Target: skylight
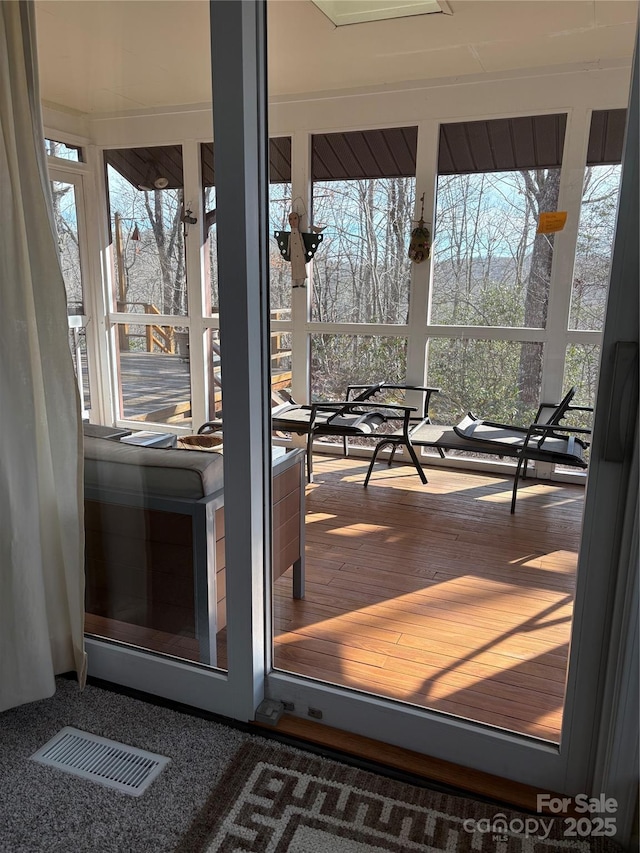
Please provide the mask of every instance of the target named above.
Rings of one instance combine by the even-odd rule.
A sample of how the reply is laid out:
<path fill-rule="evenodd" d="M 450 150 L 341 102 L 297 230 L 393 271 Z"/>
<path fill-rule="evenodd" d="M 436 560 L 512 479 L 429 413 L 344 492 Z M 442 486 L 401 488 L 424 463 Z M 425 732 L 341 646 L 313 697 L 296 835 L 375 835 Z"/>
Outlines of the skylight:
<path fill-rule="evenodd" d="M 446 0 L 311 0 L 336 26 L 426 14 L 441 13 L 452 14 Z"/>

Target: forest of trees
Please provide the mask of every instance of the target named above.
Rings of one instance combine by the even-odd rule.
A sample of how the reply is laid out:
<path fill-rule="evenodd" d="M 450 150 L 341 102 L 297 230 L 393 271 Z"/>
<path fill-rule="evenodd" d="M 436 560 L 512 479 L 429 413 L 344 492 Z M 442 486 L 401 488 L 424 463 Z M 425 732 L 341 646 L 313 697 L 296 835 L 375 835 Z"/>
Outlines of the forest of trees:
<path fill-rule="evenodd" d="M 430 322 L 439 325 L 526 327 L 546 327 L 553 252 L 553 235 L 536 235 L 539 212 L 558 209 L 559 170 L 532 170 L 501 173 L 442 176 L 438 182 Z M 314 262 L 314 319 L 330 322 L 406 322 L 411 269 L 407 254 L 415 184 L 411 178 L 315 184 L 314 198 L 318 203 L 316 219 L 329 222 L 323 245 Z M 435 417 L 449 423 L 470 408 L 500 419 L 527 423 L 539 403 L 543 352 L 543 343 L 432 337 L 428 352 L 428 383 L 444 390 L 434 401 Z M 571 328 L 601 329 L 603 322 L 620 171 L 616 166 L 591 168 L 586 170 L 571 314 Z M 406 344 L 404 340 L 341 335 L 313 336 L 312 391 L 317 398 L 339 395 L 348 383 L 400 378 L 405 372 Z M 574 345 L 568 349 L 565 385 L 578 383 L 583 402 L 593 402 L 598 368 L 599 348 Z M 390 299 L 377 295 L 381 286 Z"/>
<path fill-rule="evenodd" d="M 442 176 L 438 179 L 430 322 L 437 325 L 546 327 L 554 236 L 535 234 L 539 212 L 557 209 L 560 170 L 530 170 L 496 173 Z M 327 225 L 313 268 L 312 321 L 332 323 L 406 324 L 410 297 L 411 265 L 407 253 L 414 209 L 415 180 L 411 178 L 315 182 L 312 221 Z M 117 237 L 115 214 L 120 214 L 121 265 L 115 264 L 116 286 L 115 301 L 134 314 L 151 309 L 178 317 L 187 313 L 182 190 L 138 190 L 108 167 L 112 236 Z M 470 408 L 499 419 L 527 422 L 539 402 L 543 343 L 432 337 L 428 349 L 428 383 L 444 389 L 435 402 L 437 420 L 449 421 Z M 599 330 L 603 323 L 620 172 L 619 165 L 586 169 L 571 305 L 570 328 Z M 403 381 L 406 369 L 406 338 L 400 337 L 312 334 L 312 398 L 341 397 L 347 384 L 380 380 Z M 70 311 L 82 306 L 73 185 L 54 182 L 54 205 Z M 290 268 L 280 255 L 272 231 L 287 230 L 291 198 L 290 184 L 273 184 L 270 193 L 271 271 L 271 306 L 287 319 L 291 304 Z M 599 347 L 574 344 L 568 348 L 565 385 L 578 384 L 582 402 L 592 402 L 597 379 Z M 209 230 L 212 311 L 217 310 L 216 225 Z M 207 188 L 204 210 L 215 208 L 215 189 Z"/>

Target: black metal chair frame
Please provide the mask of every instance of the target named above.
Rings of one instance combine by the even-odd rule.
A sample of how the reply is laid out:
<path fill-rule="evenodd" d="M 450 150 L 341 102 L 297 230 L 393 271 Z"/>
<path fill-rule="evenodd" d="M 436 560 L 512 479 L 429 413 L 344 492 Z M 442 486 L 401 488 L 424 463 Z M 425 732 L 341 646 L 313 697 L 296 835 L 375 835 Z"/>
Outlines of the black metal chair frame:
<path fill-rule="evenodd" d="M 385 406 L 379 403 L 371 403 L 360 401 L 331 401 L 297 406 L 297 411 L 309 411 L 309 422 L 293 422 L 274 417 L 272 424 L 273 429 L 293 432 L 307 435 L 307 482 L 313 482 L 313 471 L 312 454 L 313 442 L 316 436 L 327 435 L 342 436 L 345 441 L 349 437 L 364 437 L 374 435 L 377 428 L 383 423 L 398 418 L 398 412 L 402 411 L 403 421 L 408 424 L 411 413 L 416 411 L 413 407 Z M 412 447 L 410 451 L 417 462 L 415 451 Z M 350 422 L 337 422 L 338 417 Z M 323 414 L 328 416 L 318 420 Z"/>
<path fill-rule="evenodd" d="M 380 451 L 386 447 L 391 447 L 391 453 L 388 462 L 389 466 L 393 462 L 397 448 L 401 446 L 405 447 L 423 484 L 427 483 L 428 481 L 418 457 L 411 439 L 411 432 L 420 425 L 430 424 L 429 409 L 431 397 L 434 393 L 439 393 L 440 389 L 427 386 L 408 384 L 384 384 L 384 390 L 401 390 L 405 392 L 417 392 L 423 395 L 421 411 L 416 417 L 405 418 L 400 428 L 393 434 L 386 435 L 379 441 L 374 449 L 371 461 L 364 482 L 364 488 L 367 486 L 377 458 Z M 444 452 L 438 448 L 439 455 L 444 459 Z M 357 389 L 362 386 L 350 386 L 350 388 Z"/>
<path fill-rule="evenodd" d="M 591 435 L 591 429 L 553 424 L 532 423 L 528 430 L 521 450 L 518 456 L 510 509 L 511 515 L 515 512 L 518 484 L 521 475 L 526 478 L 528 461 L 536 461 L 566 464 L 575 467 L 586 469 L 588 465 L 584 458 L 584 451 L 589 444 L 580 440 L 576 435 Z M 543 444 L 546 438 L 552 437 L 566 440 L 567 444 L 566 452 L 560 453 L 553 450 L 544 449 Z M 575 410 L 592 411 L 592 407 L 568 407 L 567 410 Z M 541 437 L 532 445 L 531 443 L 537 436 Z"/>
<path fill-rule="evenodd" d="M 387 464 L 392 464 L 397 446 L 404 445 L 414 450 L 410 455 L 417 472 L 424 484 L 422 467 L 415 453 L 416 446 L 433 447 L 443 459 L 445 450 L 465 450 L 469 452 L 499 456 L 511 456 L 518 459 L 514 480 L 511 504 L 511 514 L 515 512 L 518 484 L 521 477 L 526 478 L 528 461 L 536 461 L 565 464 L 585 469 L 589 466 L 583 457 L 588 443 L 575 436 L 590 435 L 590 429 L 566 425 L 559 423 L 569 411 L 593 411 L 592 407 L 569 405 L 577 390 L 573 386 L 559 404 L 540 404 L 533 423 L 528 427 L 508 425 L 477 419 L 470 412 L 462 424 L 478 424 L 510 430 L 523 436 L 522 444 L 502 444 L 498 441 L 467 437 L 459 427 L 447 427 L 439 428 L 442 433 L 448 432 L 452 438 L 439 438 L 420 437 L 420 428 L 431 424 L 428 416 L 405 430 L 397 430 L 395 434 L 383 437 L 376 447 L 364 483 L 367 487 L 379 451 L 386 446 L 391 446 L 392 450 Z M 545 440 L 551 438 L 559 439 L 567 443 L 563 452 L 543 447 Z"/>
<path fill-rule="evenodd" d="M 307 435 L 307 482 L 313 482 L 312 453 L 313 442 L 316 436 L 341 436 L 343 440 L 344 455 L 348 456 L 348 437 L 372 437 L 385 422 L 401 421 L 400 435 L 408 436 L 410 425 L 416 418 L 417 407 L 392 402 L 371 401 L 371 397 L 382 391 L 405 390 L 426 392 L 421 420 L 428 416 L 428 407 L 431 393 L 438 390 L 421 386 L 392 384 L 383 382 L 372 385 L 348 385 L 345 400 L 316 402 L 309 404 L 297 404 L 291 397 L 291 403 L 274 409 L 272 413 L 272 429 Z M 402 441 L 420 474 L 423 483 L 427 482 L 416 453 L 409 440 Z M 309 416 L 301 420 L 287 419 L 287 411 L 308 412 Z"/>

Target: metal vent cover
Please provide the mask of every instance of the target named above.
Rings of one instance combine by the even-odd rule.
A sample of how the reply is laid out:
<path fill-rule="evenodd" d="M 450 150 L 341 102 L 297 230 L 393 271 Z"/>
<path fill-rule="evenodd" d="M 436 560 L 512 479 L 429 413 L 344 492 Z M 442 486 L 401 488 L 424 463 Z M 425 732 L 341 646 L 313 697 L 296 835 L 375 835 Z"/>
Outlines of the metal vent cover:
<path fill-rule="evenodd" d="M 168 758 L 70 727 L 65 727 L 31 757 L 35 761 L 58 769 L 134 796 L 140 796 L 171 760 Z"/>

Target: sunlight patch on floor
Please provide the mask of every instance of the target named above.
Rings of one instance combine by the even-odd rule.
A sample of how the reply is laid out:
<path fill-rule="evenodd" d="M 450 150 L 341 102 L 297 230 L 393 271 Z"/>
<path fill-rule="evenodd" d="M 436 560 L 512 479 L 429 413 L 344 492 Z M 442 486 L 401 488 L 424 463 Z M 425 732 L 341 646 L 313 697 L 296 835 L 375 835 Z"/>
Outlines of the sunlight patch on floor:
<path fill-rule="evenodd" d="M 337 517 L 334 513 L 330 513 L 314 511 L 315 512 L 307 512 L 305 516 L 305 524 L 324 521 L 329 521 Z"/>
<path fill-rule="evenodd" d="M 512 499 L 512 487 L 508 487 L 507 489 L 487 495 L 479 496 L 474 498 L 480 502 L 491 503 L 510 504 Z M 518 501 L 516 505 L 516 513 L 518 506 Z M 519 500 L 521 494 L 518 494 L 518 500 Z"/>
<path fill-rule="evenodd" d="M 549 553 L 540 557 L 540 568 L 545 569 L 554 569 L 566 573 L 575 573 L 578 559 L 578 551 L 558 550 Z"/>
<path fill-rule="evenodd" d="M 582 500 L 582 498 L 566 498 L 562 499 L 556 498 L 552 501 L 548 502 L 540 503 L 540 508 L 551 508 L 570 507 L 573 505 L 575 505 L 578 500 Z M 558 492 L 558 489 L 553 490 Z"/>

